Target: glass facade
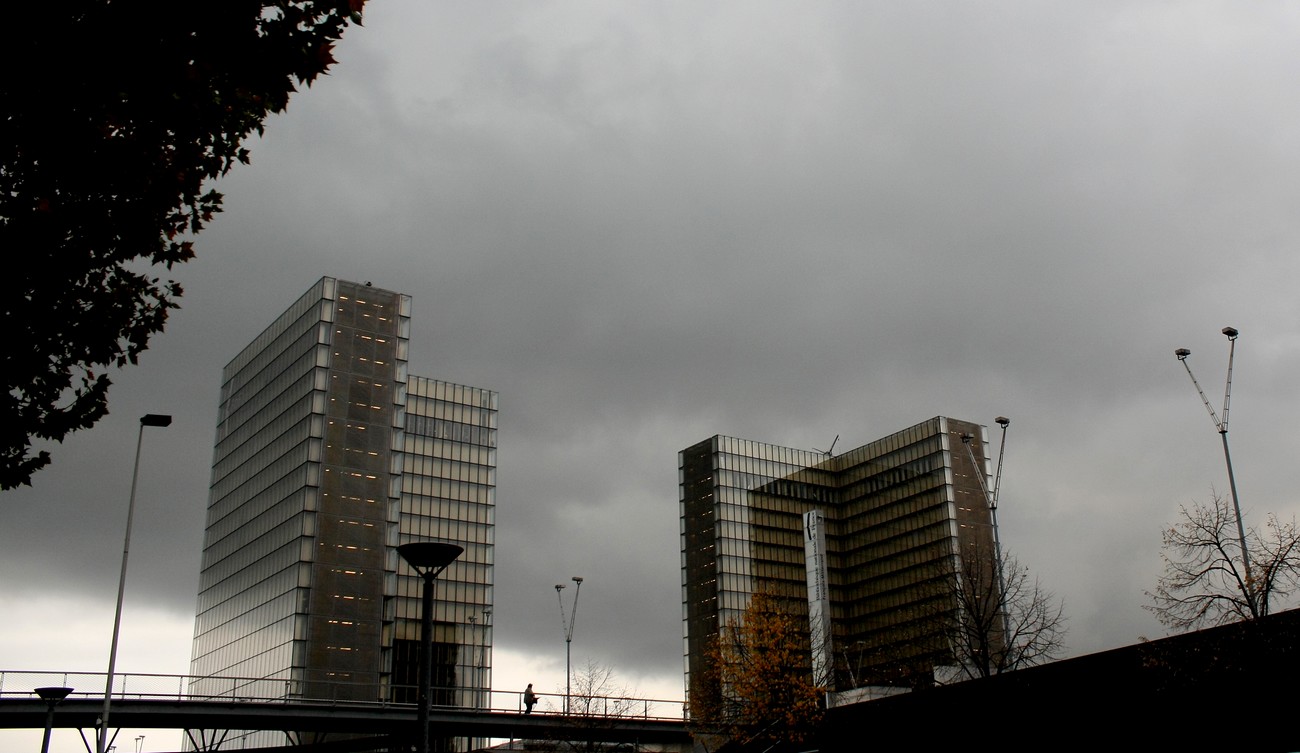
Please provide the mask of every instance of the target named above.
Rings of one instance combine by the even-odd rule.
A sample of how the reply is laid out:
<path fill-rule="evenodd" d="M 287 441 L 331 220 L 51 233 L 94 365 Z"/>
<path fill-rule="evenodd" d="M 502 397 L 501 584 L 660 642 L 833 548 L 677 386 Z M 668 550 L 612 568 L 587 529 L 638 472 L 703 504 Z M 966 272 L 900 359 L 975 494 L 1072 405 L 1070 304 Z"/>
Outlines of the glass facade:
<path fill-rule="evenodd" d="M 832 646 L 841 680 L 853 655 L 854 675 L 879 683 L 905 681 L 945 660 L 940 621 L 953 612 L 947 583 L 959 556 L 993 552 L 990 512 L 977 474 L 989 475 L 985 428 L 968 422 L 938 417 L 836 456 L 717 436 L 679 452 L 679 468 L 686 679 L 688 692 L 721 693 L 719 688 L 693 688 L 691 676 L 703 677 L 697 662 L 704 661 L 706 642 L 745 608 L 750 595 L 760 588 L 774 594 L 794 613 L 807 615 L 807 578 L 803 532 L 803 513 L 819 509 L 825 517 Z M 961 435 L 971 434 L 974 466 L 961 443 Z"/>
<path fill-rule="evenodd" d="M 708 641 L 717 634 L 720 626 L 732 623 L 748 607 L 750 596 L 762 585 L 787 600 L 803 592 L 804 572 L 801 512 L 812 507 L 812 497 L 821 495 L 803 489 L 799 478 L 825 457 L 817 453 L 716 435 L 679 453 L 680 513 L 681 517 L 684 649 L 688 699 L 692 692 L 718 693 L 718 688 L 692 688 L 691 677 L 707 677 L 699 663 L 705 661 Z M 759 506 L 752 503 L 760 490 L 781 478 L 801 488 L 791 494 L 792 504 Z M 794 545 L 798 555 L 773 551 L 787 545 Z M 807 505 L 796 501 L 801 494 L 809 497 Z M 806 606 L 795 600 L 795 608 L 806 612 Z"/>
<path fill-rule="evenodd" d="M 486 708 L 491 681 L 493 559 L 495 500 L 497 392 L 412 376 L 408 385 L 402 450 L 401 509 L 398 544 L 431 540 L 454 542 L 466 551 L 439 576 L 435 584 L 434 625 L 435 670 L 432 685 L 443 690 L 433 696 L 436 704 Z M 421 625 L 420 607 L 422 580 L 398 557 L 391 662 L 394 687 L 413 702 L 418 675 L 417 655 Z"/>
<path fill-rule="evenodd" d="M 370 286 L 323 277 L 224 369 L 199 590 L 191 671 L 193 692 L 230 692 L 231 684 L 202 679 L 215 676 L 249 678 L 246 695 L 362 700 L 399 699 L 415 681 L 413 648 L 419 640 L 419 581 L 400 560 L 395 547 L 408 541 L 435 540 L 461 544 L 467 552 L 439 578 L 435 619 L 435 684 L 444 686 L 448 705 L 474 705 L 486 697 L 491 665 L 491 605 L 497 395 L 492 392 L 407 375 L 411 297 Z M 283 743 L 283 735 L 242 742 L 246 745 Z"/>

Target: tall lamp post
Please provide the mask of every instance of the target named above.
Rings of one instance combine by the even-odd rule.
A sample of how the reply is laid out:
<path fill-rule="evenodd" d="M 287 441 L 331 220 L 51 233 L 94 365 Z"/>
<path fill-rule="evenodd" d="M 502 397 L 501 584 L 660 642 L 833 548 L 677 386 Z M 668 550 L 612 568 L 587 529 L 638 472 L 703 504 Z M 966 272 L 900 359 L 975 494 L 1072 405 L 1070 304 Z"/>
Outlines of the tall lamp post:
<path fill-rule="evenodd" d="M 492 609 L 482 611 L 482 626 L 476 664 L 476 675 L 478 679 L 477 691 L 479 699 L 475 706 L 484 709 L 490 709 L 491 703 L 491 693 L 488 673 L 486 663 L 486 651 L 491 623 Z"/>
<path fill-rule="evenodd" d="M 139 419 L 139 428 L 128 508 L 115 615 L 112 633 L 104 699 L 97 742 L 97 753 L 105 753 L 107 745 L 111 699 L 122 612 L 132 526 L 138 478 L 143 432 L 145 427 L 165 428 L 171 424 L 173 416 L 158 414 L 147 414 Z"/>
<path fill-rule="evenodd" d="M 1011 633 L 1009 616 L 1006 607 L 1006 585 L 997 514 L 1006 442 L 1006 434 L 1011 419 L 999 415 L 995 420 L 1002 430 L 998 460 L 993 489 L 990 491 L 986 483 L 983 471 L 976 462 L 972 447 L 973 434 L 962 434 L 961 439 L 964 444 L 990 511 L 995 548 L 995 562 L 999 591 L 999 599 L 1003 601 L 1001 610 L 1004 633 L 1004 642 L 1010 640 Z"/>
<path fill-rule="evenodd" d="M 48 753 L 54 716 L 55 706 L 69 695 L 73 689 L 66 687 L 39 687 L 34 690 L 47 704 L 47 713 L 42 744 L 41 753 Z"/>
<path fill-rule="evenodd" d="M 470 649 L 468 663 L 469 668 L 467 673 L 470 679 L 469 706 L 477 709 L 479 701 L 477 689 L 479 681 L 476 655 L 478 650 L 477 621 L 477 615 L 470 614 L 467 618 L 470 625 Z"/>
<path fill-rule="evenodd" d="M 580 589 L 584 578 L 575 576 L 570 579 L 576 584 L 575 595 L 567 622 L 561 592 L 566 586 L 560 583 L 555 586 L 566 644 L 566 679 L 565 714 L 569 713 L 571 692 L 571 643 L 576 620 L 576 611 L 580 594 Z"/>
<path fill-rule="evenodd" d="M 1238 530 L 1242 561 L 1245 572 L 1247 604 L 1253 618 L 1259 616 L 1253 586 L 1253 579 L 1244 529 L 1243 518 L 1240 507 L 1228 442 L 1228 426 L 1233 363 L 1235 351 L 1235 342 L 1239 335 L 1239 331 L 1232 327 L 1225 327 L 1220 331 L 1228 338 L 1230 345 L 1222 415 L 1221 420 L 1193 375 L 1187 360 L 1191 352 L 1188 348 L 1177 348 L 1175 354 L 1186 370 L 1221 437 Z"/>
<path fill-rule="evenodd" d="M 418 721 L 421 731 L 419 753 L 430 753 L 429 731 L 431 674 L 432 670 L 432 642 L 434 579 L 464 551 L 463 547 L 453 544 L 437 542 L 414 542 L 398 546 L 399 555 L 406 560 L 423 580 L 422 599 L 422 618 L 418 697 Z"/>

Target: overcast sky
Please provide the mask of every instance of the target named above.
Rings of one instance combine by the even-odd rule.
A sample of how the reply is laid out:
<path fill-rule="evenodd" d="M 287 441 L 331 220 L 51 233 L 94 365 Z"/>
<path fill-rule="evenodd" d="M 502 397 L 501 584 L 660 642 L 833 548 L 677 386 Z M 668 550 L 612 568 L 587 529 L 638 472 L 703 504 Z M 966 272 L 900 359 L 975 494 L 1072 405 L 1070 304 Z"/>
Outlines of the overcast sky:
<path fill-rule="evenodd" d="M 1160 570 L 1160 533 L 1182 505 L 1228 488 L 1219 438 L 1173 350 L 1183 346 L 1216 408 L 1222 403 L 1228 324 L 1240 329 L 1229 435 L 1247 524 L 1300 509 L 1291 481 L 1300 422 L 1300 256 L 1300 6 L 1285 3 L 1117 2 L 1056 3 L 478 2 L 371 0 L 363 26 L 347 32 L 334 73 L 298 96 L 251 146 L 253 159 L 220 183 L 227 210 L 199 237 L 196 260 L 173 273 L 187 290 L 180 309 L 138 365 L 116 375 L 109 417 L 54 449 L 54 464 L 28 488 L 0 495 L 0 668 L 104 671 L 139 415 L 174 413 L 174 426 L 146 433 L 118 671 L 187 672 L 221 367 L 322 275 L 369 282 L 413 296 L 411 372 L 500 392 L 496 580 L 497 687 L 562 687 L 564 643 L 553 584 L 585 577 L 573 645 L 574 665 L 596 658 L 645 694 L 681 693 L 681 626 L 676 451 L 717 433 L 803 448 L 849 449 L 940 414 L 985 423 L 1011 417 L 1000 513 L 1003 540 L 1065 603 L 1072 656 L 1164 634 L 1142 605 Z M 178 744 L 159 731 L 144 749 Z"/>

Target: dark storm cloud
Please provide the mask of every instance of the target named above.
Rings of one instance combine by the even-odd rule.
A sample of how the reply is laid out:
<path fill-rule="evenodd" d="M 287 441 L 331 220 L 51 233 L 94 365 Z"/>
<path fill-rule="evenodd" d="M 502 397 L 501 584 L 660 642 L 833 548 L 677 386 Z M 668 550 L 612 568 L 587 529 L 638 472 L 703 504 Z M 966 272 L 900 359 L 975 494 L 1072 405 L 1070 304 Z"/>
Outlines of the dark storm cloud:
<path fill-rule="evenodd" d="M 681 670 L 676 451 L 717 432 L 795 446 L 848 449 L 941 413 L 982 422 L 1012 416 L 1002 511 L 1003 539 L 1066 603 L 1075 653 L 1122 645 L 1161 630 L 1139 607 L 1158 570 L 1159 532 L 1183 502 L 1225 485 L 1217 436 L 1171 350 L 1190 346 L 1201 382 L 1221 398 L 1225 324 L 1241 328 L 1231 429 L 1243 502 L 1252 518 L 1297 507 L 1279 472 L 1292 462 L 1300 345 L 1297 256 L 1297 18 L 1280 9 L 1219 4 L 801 4 L 466 4 L 380 2 L 339 48 L 340 67 L 272 121 L 252 160 L 223 182 L 228 211 L 199 240 L 199 259 L 180 272 L 186 303 L 140 365 L 118 376 L 109 420 L 62 446 L 34 489 L 5 494 L 2 545 L 7 591 L 73 592 L 111 601 L 138 414 L 175 412 L 174 427 L 148 435 L 129 596 L 192 615 L 221 366 L 321 274 L 370 281 L 414 296 L 411 371 L 501 392 L 495 625 L 498 646 L 534 656 L 563 655 L 554 584 L 585 576 L 574 650 L 636 674 L 673 676 Z"/>

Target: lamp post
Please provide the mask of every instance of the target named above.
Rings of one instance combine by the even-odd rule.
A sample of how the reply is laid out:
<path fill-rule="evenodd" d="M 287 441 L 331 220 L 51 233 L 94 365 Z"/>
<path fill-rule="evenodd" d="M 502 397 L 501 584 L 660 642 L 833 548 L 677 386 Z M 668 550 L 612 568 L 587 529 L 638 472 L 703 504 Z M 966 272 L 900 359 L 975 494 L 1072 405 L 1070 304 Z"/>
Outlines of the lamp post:
<path fill-rule="evenodd" d="M 468 663 L 468 673 L 470 681 L 469 705 L 473 708 L 478 708 L 478 673 L 476 657 L 478 641 L 477 630 L 477 615 L 470 614 L 467 618 L 470 625 L 470 649 Z"/>
<path fill-rule="evenodd" d="M 42 744 L 41 753 L 48 753 L 53 723 L 55 706 L 69 695 L 73 689 L 66 687 L 39 687 L 34 690 L 47 704 L 47 713 Z"/>
<path fill-rule="evenodd" d="M 430 695 L 432 664 L 432 640 L 434 579 L 464 551 L 463 547 L 454 544 L 435 542 L 414 542 L 398 546 L 399 555 L 406 560 L 423 580 L 422 599 L 422 618 L 418 697 L 418 722 L 421 729 L 421 741 L 419 753 L 430 753 L 429 737 Z"/>
<path fill-rule="evenodd" d="M 565 712 L 569 714 L 571 690 L 571 644 L 576 618 L 576 611 L 583 577 L 575 576 L 570 579 L 577 584 L 569 618 L 566 620 L 561 592 L 566 586 L 558 583 L 555 587 L 559 604 L 563 630 L 566 643 L 566 679 Z"/>
<path fill-rule="evenodd" d="M 997 514 L 1005 451 L 1007 429 L 1011 420 L 1004 416 L 998 416 L 995 420 L 1002 430 L 998 461 L 993 490 L 989 491 L 984 477 L 984 473 L 975 459 L 972 447 L 973 434 L 962 434 L 961 439 L 964 444 L 990 511 L 995 548 L 995 562 L 1001 605 L 1002 620 L 1004 632 L 1004 642 L 1009 640 L 1011 635 L 1010 622 L 1006 602 L 1006 585 Z"/>
<path fill-rule="evenodd" d="M 1232 327 L 1225 327 L 1221 331 L 1229 340 L 1230 345 L 1222 415 L 1222 420 L 1212 406 L 1193 374 L 1186 360 L 1192 351 L 1186 348 L 1175 349 L 1175 354 L 1186 370 L 1221 437 L 1237 525 L 1242 561 L 1245 573 L 1247 605 L 1253 617 L 1259 617 L 1253 585 L 1253 579 L 1244 528 L 1243 518 L 1239 502 L 1228 442 L 1228 426 L 1233 363 L 1235 352 L 1235 342 L 1239 335 L 1239 331 Z"/>
<path fill-rule="evenodd" d="M 492 610 L 488 609 L 483 611 L 483 626 L 478 663 L 479 669 L 480 684 L 482 692 L 480 708 L 491 710 L 491 690 L 490 675 L 486 660 L 486 648 L 490 638 L 490 633 Z"/>
<path fill-rule="evenodd" d="M 110 649 L 110 653 L 102 712 L 99 721 L 99 733 L 97 737 L 97 752 L 104 753 L 107 749 L 108 727 L 117 650 L 119 638 L 133 517 L 138 479 L 143 433 L 145 427 L 165 428 L 172 423 L 171 415 L 147 414 L 140 418 L 132 481 L 129 500 L 119 583 Z"/>

